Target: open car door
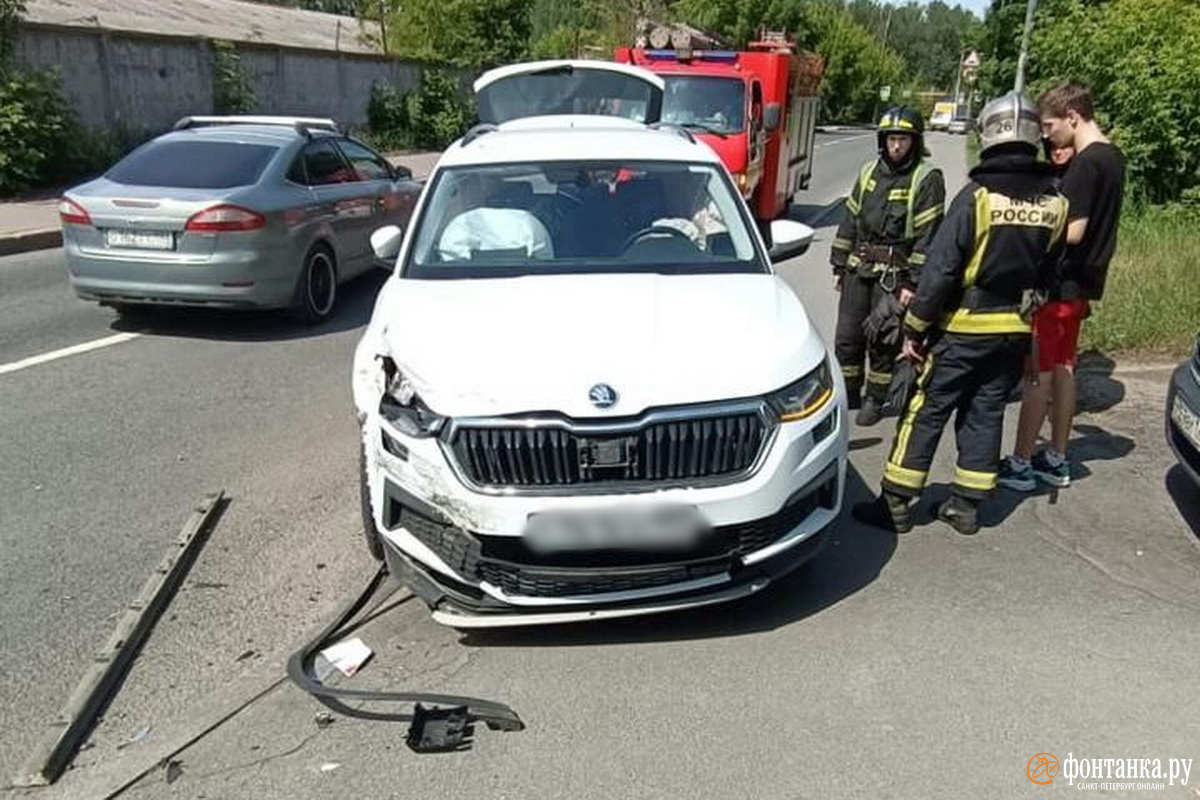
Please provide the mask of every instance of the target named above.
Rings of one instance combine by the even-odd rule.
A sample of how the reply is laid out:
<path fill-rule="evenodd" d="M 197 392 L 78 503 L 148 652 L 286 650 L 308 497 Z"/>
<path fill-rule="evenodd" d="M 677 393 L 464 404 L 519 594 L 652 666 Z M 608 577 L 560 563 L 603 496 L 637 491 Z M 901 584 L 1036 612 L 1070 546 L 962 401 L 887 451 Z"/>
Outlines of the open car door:
<path fill-rule="evenodd" d="M 596 60 L 550 60 L 509 65 L 488 71 L 476 80 L 474 87 L 477 97 L 480 123 L 499 124 L 519 118 L 550 115 L 591 115 L 614 116 L 648 124 L 660 121 L 664 84 L 660 77 L 642 68 Z"/>

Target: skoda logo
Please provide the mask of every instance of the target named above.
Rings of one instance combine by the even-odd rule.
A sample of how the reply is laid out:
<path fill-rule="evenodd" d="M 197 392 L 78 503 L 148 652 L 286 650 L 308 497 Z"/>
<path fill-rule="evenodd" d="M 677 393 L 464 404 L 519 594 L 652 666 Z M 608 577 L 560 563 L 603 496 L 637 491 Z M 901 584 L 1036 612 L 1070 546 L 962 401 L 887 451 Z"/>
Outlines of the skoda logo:
<path fill-rule="evenodd" d="M 617 392 L 610 386 L 606 384 L 597 384 L 590 388 L 589 393 L 589 399 L 594 406 L 601 409 L 609 408 L 616 404 L 618 397 Z"/>

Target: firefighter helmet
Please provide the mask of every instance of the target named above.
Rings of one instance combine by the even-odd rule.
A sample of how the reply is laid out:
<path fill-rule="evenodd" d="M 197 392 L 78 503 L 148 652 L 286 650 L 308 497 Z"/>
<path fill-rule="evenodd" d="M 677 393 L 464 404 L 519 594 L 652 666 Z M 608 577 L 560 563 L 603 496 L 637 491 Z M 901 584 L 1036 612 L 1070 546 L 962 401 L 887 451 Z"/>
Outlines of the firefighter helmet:
<path fill-rule="evenodd" d="M 880 119 L 877 131 L 877 143 L 879 152 L 882 157 L 887 158 L 887 136 L 895 134 L 910 135 L 913 139 L 913 145 L 903 164 L 893 165 L 898 168 L 902 168 L 915 162 L 924 152 L 924 120 L 919 111 L 905 106 L 897 106 L 887 110 Z"/>
<path fill-rule="evenodd" d="M 1040 117 L 1036 106 L 1025 94 L 1011 91 L 987 104 L 980 113 L 978 124 L 980 135 L 981 155 L 997 145 L 1014 144 L 1026 145 L 1037 152 L 1041 139 Z"/>

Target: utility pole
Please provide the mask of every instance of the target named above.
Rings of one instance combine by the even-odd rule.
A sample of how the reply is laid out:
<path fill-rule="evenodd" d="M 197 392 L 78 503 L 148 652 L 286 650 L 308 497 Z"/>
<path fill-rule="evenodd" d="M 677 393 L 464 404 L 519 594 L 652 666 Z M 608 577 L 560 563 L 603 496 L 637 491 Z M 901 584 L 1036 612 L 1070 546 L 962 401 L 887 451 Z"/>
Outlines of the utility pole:
<path fill-rule="evenodd" d="M 1025 75 L 1029 45 L 1034 24 L 1034 20 L 1037 6 L 1037 0 L 1027 0 L 1026 18 L 1019 55 L 1014 90 L 1018 93 L 1024 93 L 1026 84 Z"/>

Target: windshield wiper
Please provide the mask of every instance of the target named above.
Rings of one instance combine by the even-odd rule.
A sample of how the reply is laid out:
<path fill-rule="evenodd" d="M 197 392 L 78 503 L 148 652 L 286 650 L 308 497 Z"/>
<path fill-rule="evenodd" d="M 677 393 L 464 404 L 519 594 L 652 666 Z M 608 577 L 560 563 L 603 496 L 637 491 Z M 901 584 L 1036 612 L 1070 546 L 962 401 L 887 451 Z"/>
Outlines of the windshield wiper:
<path fill-rule="evenodd" d="M 688 130 L 694 130 L 716 136 L 722 139 L 728 138 L 728 134 L 720 130 L 698 123 L 665 123 L 667 124 L 676 125 Z"/>

